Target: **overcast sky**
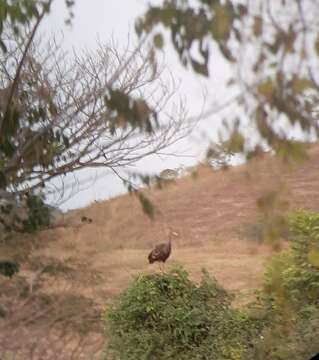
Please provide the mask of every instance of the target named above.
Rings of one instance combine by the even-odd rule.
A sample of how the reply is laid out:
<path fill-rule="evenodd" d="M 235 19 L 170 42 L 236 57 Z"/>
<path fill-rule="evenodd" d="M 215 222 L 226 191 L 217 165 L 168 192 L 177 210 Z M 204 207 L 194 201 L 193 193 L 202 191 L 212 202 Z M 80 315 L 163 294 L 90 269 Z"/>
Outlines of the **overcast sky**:
<path fill-rule="evenodd" d="M 55 33 L 59 34 L 62 30 L 64 34 L 64 47 L 69 50 L 73 48 L 80 50 L 84 48 L 94 51 L 98 39 L 105 43 L 113 37 L 120 44 L 126 45 L 129 35 L 133 46 L 136 39 L 134 32 L 134 21 L 146 8 L 147 1 L 141 0 L 118 0 L 114 1 L 92 0 L 76 0 L 74 10 L 74 17 L 71 27 L 65 25 L 66 12 L 64 0 L 55 0 L 52 11 L 41 28 L 46 34 Z M 205 106 L 210 107 L 213 101 L 222 102 L 231 96 L 226 92 L 225 83 L 230 73 L 228 65 L 221 57 L 216 49 L 211 66 L 211 78 L 208 80 L 187 71 L 181 67 L 172 48 L 168 44 L 165 48 L 165 62 L 176 77 L 175 81 L 180 83 L 177 95 L 185 100 L 189 115 L 199 115 L 203 108 L 204 100 L 203 93 L 209 94 L 205 101 Z M 184 165 L 188 166 L 197 163 L 202 156 L 207 145 L 202 136 L 204 133 L 215 140 L 221 117 L 221 113 L 201 122 L 198 128 L 186 139 L 175 145 L 170 151 L 181 153 L 185 155 L 184 157 L 171 157 L 165 158 L 154 157 L 145 160 L 138 164 L 137 168 L 143 171 L 158 172 L 167 168 L 176 168 Z M 95 170 L 86 170 L 77 175 L 81 183 L 79 192 L 59 206 L 65 210 L 84 206 L 94 201 L 108 198 L 123 193 L 124 189 L 120 180 L 104 170 L 99 172 Z"/>

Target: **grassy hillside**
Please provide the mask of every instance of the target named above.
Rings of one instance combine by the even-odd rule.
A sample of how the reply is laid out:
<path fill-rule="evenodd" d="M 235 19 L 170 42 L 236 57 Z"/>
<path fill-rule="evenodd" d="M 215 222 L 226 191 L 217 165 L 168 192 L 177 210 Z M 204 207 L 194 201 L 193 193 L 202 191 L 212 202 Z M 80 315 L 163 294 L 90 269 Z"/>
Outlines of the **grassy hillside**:
<path fill-rule="evenodd" d="M 260 239 L 265 232 L 265 223 L 270 223 L 290 208 L 301 207 L 319 211 L 318 175 L 319 165 L 319 146 L 309 148 L 309 159 L 300 166 L 288 165 L 276 159 L 265 156 L 249 163 L 226 171 L 199 167 L 196 178 L 184 177 L 164 190 L 152 189 L 144 192 L 155 205 L 156 215 L 154 222 L 145 216 L 137 199 L 129 194 L 68 213 L 56 228 L 40 232 L 35 236 L 15 235 L 0 246 L 0 254 L 18 258 L 23 261 L 20 274 L 11 280 L 0 278 L 0 317 L 0 358 L 11 359 L 10 354 L 20 354 L 14 359 L 95 359 L 101 349 L 103 342 L 99 318 L 103 305 L 128 284 L 133 277 L 142 272 L 159 271 L 157 264 L 149 265 L 146 257 L 155 244 L 166 240 L 168 226 L 180 234 L 174 241 L 172 254 L 167 263 L 167 267 L 176 262 L 183 264 L 194 279 L 198 279 L 203 266 L 227 289 L 236 294 L 235 305 L 242 306 L 253 298 L 254 290 L 259 286 L 265 262 L 274 251 L 274 244 L 261 243 Z M 91 217 L 92 223 L 81 223 L 82 216 Z"/>

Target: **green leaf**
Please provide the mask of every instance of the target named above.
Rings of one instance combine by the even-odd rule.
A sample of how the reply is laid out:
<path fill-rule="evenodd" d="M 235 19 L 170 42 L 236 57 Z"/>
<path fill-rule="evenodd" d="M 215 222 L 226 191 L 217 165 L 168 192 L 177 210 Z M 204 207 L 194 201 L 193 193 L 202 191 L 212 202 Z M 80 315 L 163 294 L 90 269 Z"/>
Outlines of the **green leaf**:
<path fill-rule="evenodd" d="M 216 40 L 227 40 L 229 36 L 231 27 L 232 20 L 234 15 L 233 13 L 233 9 L 229 4 L 225 5 L 218 4 L 214 4 L 212 7 L 214 13 L 214 17 L 212 21 L 211 27 L 211 31 L 213 35 Z"/>
<path fill-rule="evenodd" d="M 319 250 L 317 249 L 313 249 L 309 251 L 308 255 L 308 259 L 309 263 L 315 267 L 319 268 Z"/>
<path fill-rule="evenodd" d="M 231 136 L 229 140 L 225 143 L 225 148 L 226 152 L 231 153 L 239 153 L 243 151 L 244 149 L 244 145 L 245 141 L 243 136 L 236 130 Z"/>
<path fill-rule="evenodd" d="M 259 16 L 255 16 L 254 19 L 253 28 L 253 32 L 256 37 L 258 37 L 262 34 L 263 22 L 262 18 Z"/>
<path fill-rule="evenodd" d="M 268 100 L 272 98 L 274 91 L 274 87 L 273 83 L 271 79 L 267 79 L 267 80 L 261 83 L 257 86 L 257 92 Z"/>
<path fill-rule="evenodd" d="M 154 36 L 153 41 L 154 46 L 158 49 L 162 49 L 164 44 L 163 36 L 159 33 Z"/>
<path fill-rule="evenodd" d="M 313 87 L 313 83 L 308 79 L 304 78 L 296 78 L 291 81 L 290 86 L 294 93 L 302 93 L 306 90 Z"/>
<path fill-rule="evenodd" d="M 195 72 L 204 76 L 208 76 L 209 74 L 208 68 L 208 64 L 206 63 L 201 63 L 193 59 L 191 59 L 191 61 L 192 67 Z"/>

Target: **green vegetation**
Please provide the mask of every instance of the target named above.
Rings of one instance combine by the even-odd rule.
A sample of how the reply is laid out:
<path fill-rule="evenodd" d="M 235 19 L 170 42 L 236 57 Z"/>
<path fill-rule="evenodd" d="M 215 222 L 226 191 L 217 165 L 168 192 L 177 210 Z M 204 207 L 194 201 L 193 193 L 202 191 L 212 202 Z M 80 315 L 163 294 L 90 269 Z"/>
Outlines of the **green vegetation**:
<path fill-rule="evenodd" d="M 2 57 L 0 70 L 0 200 L 10 194 L 19 202 L 24 201 L 24 196 L 29 195 L 33 196 L 40 191 L 47 194 L 53 179 L 59 179 L 59 186 L 55 186 L 55 192 L 65 195 L 65 175 L 77 173 L 83 169 L 101 167 L 111 170 L 119 177 L 128 190 L 137 195 L 145 212 L 152 218 L 152 207 L 145 195 L 138 193 L 138 184 L 150 185 L 151 176 L 139 172 L 135 173 L 127 170 L 131 165 L 145 157 L 162 151 L 181 137 L 186 136 L 189 127 L 184 121 L 183 106 L 171 116 L 160 110 L 167 105 L 175 90 L 161 80 L 161 71 L 154 57 L 153 49 L 141 43 L 132 46 L 131 50 L 122 52 L 112 43 L 98 43 L 95 53 L 87 51 L 75 52 L 71 55 L 64 51 L 62 41 L 56 37 L 46 38 L 39 36 L 38 32 L 44 19 L 50 15 L 50 9 L 55 0 L 0 0 L 0 53 Z M 68 22 L 72 20 L 74 0 L 64 0 L 65 4 L 68 9 Z M 143 95 L 154 91 L 154 85 L 159 90 L 163 90 L 157 99 Z M 35 221 L 28 221 L 27 225 L 28 231 L 36 227 Z M 160 179 L 155 177 L 157 184 Z M 78 91 L 81 87 L 84 91 Z"/>
<path fill-rule="evenodd" d="M 264 340 L 256 345 L 257 359 L 266 359 L 270 358 L 275 360 L 302 359 L 310 358 L 314 354 L 319 351 L 319 265 L 318 261 L 319 251 L 319 213 L 304 211 L 296 211 L 291 214 L 289 218 L 290 241 L 291 245 L 289 249 L 278 254 L 274 257 L 266 269 L 264 285 L 259 294 L 260 302 L 267 311 L 270 324 L 263 334 Z"/>
<path fill-rule="evenodd" d="M 23 230 L 29 232 L 33 232 L 41 228 L 50 226 L 50 210 L 45 204 L 40 196 L 32 195 L 28 195 L 26 203 L 28 216 L 26 220 L 23 221 Z"/>
<path fill-rule="evenodd" d="M 307 211 L 295 211 L 288 217 L 290 244 L 289 249 L 275 255 L 266 268 L 263 287 L 258 293 L 257 301 L 246 309 L 239 310 L 231 307 L 231 296 L 213 279 L 204 271 L 201 283 L 197 285 L 190 280 L 186 271 L 181 268 L 175 268 L 167 273 L 145 275 L 138 278 L 107 308 L 103 317 L 108 343 L 105 359 L 213 359 L 219 360 L 228 359 L 293 360 L 309 358 L 319 351 L 319 270 L 318 257 L 319 235 L 319 214 Z"/>
<path fill-rule="evenodd" d="M 269 301 L 272 307 L 276 307 L 284 301 L 286 307 L 287 302 L 297 311 L 301 310 L 305 305 L 314 305 L 319 298 L 319 213 L 315 213 L 306 211 L 298 211 L 291 214 L 289 218 L 290 241 L 291 243 L 290 249 L 281 253 L 274 257 L 271 263 L 266 270 L 265 279 L 264 291 L 269 297 Z"/>
<path fill-rule="evenodd" d="M 252 320 L 244 312 L 230 308 L 231 296 L 223 289 L 204 270 L 201 282 L 198 286 L 190 280 L 186 271 L 181 268 L 175 268 L 167 273 L 145 275 L 138 278 L 120 295 L 112 306 L 108 307 L 103 317 L 105 323 L 108 340 L 107 359 L 221 359 L 235 360 L 246 359 L 251 342 L 259 332 L 259 321 Z"/>
<path fill-rule="evenodd" d="M 319 41 L 318 3 L 312 0 L 292 0 L 288 1 L 268 0 L 243 1 L 231 0 L 164 0 L 149 5 L 147 11 L 136 23 L 136 32 L 142 38 L 147 34 L 153 39 L 154 47 L 160 52 L 165 45 L 164 40 L 170 42 L 183 66 L 196 74 L 209 78 L 214 76 L 219 63 L 216 59 L 221 57 L 230 64 L 233 71 L 229 71 L 229 80 L 227 84 L 231 94 L 237 94 L 229 99 L 220 99 L 222 103 L 229 105 L 236 104 L 232 109 L 242 108 L 247 116 L 239 115 L 238 111 L 230 111 L 225 117 L 225 132 L 228 136 L 227 152 L 243 152 L 248 159 L 259 154 L 265 144 L 286 159 L 301 160 L 306 156 L 302 144 L 292 138 L 291 130 L 297 124 L 303 134 L 302 141 L 318 140 L 317 120 L 318 112 L 317 106 L 319 93 L 318 81 Z M 251 134 L 246 128 L 246 119 L 257 132 L 260 137 L 251 143 Z M 221 131 L 220 141 L 226 140 Z M 164 36 L 165 31 L 169 32 L 170 36 Z M 212 94 L 217 90 L 212 85 Z M 209 150 L 208 155 L 213 152 Z"/>

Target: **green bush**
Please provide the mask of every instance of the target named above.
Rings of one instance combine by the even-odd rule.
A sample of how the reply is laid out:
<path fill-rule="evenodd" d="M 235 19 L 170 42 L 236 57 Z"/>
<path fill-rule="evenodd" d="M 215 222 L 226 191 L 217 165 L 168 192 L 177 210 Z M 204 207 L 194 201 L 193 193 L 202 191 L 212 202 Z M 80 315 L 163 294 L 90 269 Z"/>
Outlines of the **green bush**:
<path fill-rule="evenodd" d="M 258 333 L 258 325 L 244 313 L 230 307 L 231 296 L 203 271 L 202 282 L 198 286 L 189 280 L 187 272 L 181 268 L 176 268 L 167 273 L 145 275 L 138 278 L 124 291 L 119 295 L 114 304 L 107 308 L 103 317 L 107 339 L 106 359 L 140 360 L 145 359 L 200 359 L 233 360 L 246 359 L 245 355 L 253 338 Z"/>
<path fill-rule="evenodd" d="M 50 225 L 51 215 L 50 208 L 44 203 L 43 196 L 39 195 L 29 194 L 19 198 L 8 192 L 4 192 L 5 196 L 0 194 L 0 238 L 3 238 L 12 231 L 17 232 L 33 232 L 42 228 L 48 227 Z"/>
<path fill-rule="evenodd" d="M 290 214 L 288 219 L 290 248 L 274 256 L 266 268 L 263 287 L 259 292 L 255 306 L 250 306 L 253 311 L 245 312 L 231 308 L 229 294 L 204 272 L 201 283 L 197 285 L 190 281 L 186 272 L 181 267 L 164 274 L 154 274 L 142 276 L 134 281 L 116 300 L 114 304 L 107 308 L 103 318 L 108 342 L 105 359 L 114 360 L 158 359 L 257 360 L 291 360 L 308 359 L 319 351 L 319 213 L 298 210 Z"/>
<path fill-rule="evenodd" d="M 41 228 L 50 226 L 50 210 L 45 204 L 41 196 L 33 195 L 28 195 L 26 202 L 27 212 L 28 216 L 26 220 L 23 220 L 23 230 L 27 232 L 33 232 Z"/>
<path fill-rule="evenodd" d="M 319 213 L 298 210 L 292 213 L 289 218 L 290 248 L 274 256 L 270 263 L 266 268 L 264 286 L 259 295 L 262 304 L 267 311 L 270 326 L 264 330 L 262 341 L 258 341 L 255 348 L 255 359 L 291 360 L 306 359 L 319 351 L 319 268 L 318 260 L 319 242 Z"/>
<path fill-rule="evenodd" d="M 316 304 L 319 299 L 319 217 L 319 213 L 299 210 L 291 214 L 289 218 L 290 244 L 289 250 L 282 252 L 274 257 L 265 272 L 265 282 L 263 292 L 267 296 L 272 306 L 277 307 L 281 304 L 292 307 L 294 311 L 303 311 L 306 306 L 310 306 Z"/>
<path fill-rule="evenodd" d="M 311 312 L 311 316 L 307 319 L 295 313 L 295 317 L 287 319 L 281 315 L 280 322 L 276 316 L 276 318 L 269 327 L 266 328 L 259 339 L 254 345 L 250 360 L 307 360 L 319 352 L 319 313 L 318 309 L 313 309 Z"/>

